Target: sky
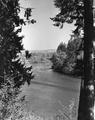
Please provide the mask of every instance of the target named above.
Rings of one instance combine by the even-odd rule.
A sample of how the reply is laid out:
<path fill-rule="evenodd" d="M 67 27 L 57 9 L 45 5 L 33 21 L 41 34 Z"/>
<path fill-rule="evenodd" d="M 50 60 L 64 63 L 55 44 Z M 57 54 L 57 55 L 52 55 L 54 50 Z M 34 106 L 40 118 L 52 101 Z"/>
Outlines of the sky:
<path fill-rule="evenodd" d="M 53 0 L 20 0 L 20 2 L 21 6 L 27 8 L 25 7 L 29 7 L 34 8 L 32 14 L 32 18 L 34 18 L 37 22 L 35 24 L 31 24 L 24 26 L 22 30 L 22 33 L 24 36 L 23 42 L 22 40 L 25 49 L 30 50 L 41 50 L 52 49 L 56 49 L 60 43 L 60 42 L 64 42 L 67 43 L 70 38 L 70 36 L 74 27 L 73 25 L 64 24 L 63 29 L 61 29 L 57 27 L 53 26 L 53 21 L 50 20 L 50 18 L 55 16 L 58 12 L 58 10 L 59 9 L 55 8 Z M 23 11 L 21 14 L 22 15 Z"/>

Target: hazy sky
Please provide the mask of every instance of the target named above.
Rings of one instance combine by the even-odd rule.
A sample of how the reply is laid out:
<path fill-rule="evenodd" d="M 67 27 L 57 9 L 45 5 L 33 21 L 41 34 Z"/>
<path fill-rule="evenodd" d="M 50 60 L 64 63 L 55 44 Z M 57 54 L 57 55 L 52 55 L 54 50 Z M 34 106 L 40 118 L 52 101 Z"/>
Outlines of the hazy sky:
<path fill-rule="evenodd" d="M 64 29 L 59 29 L 58 27 L 54 27 L 53 25 L 53 21 L 50 20 L 50 17 L 54 17 L 58 11 L 58 9 L 56 9 L 54 5 L 53 0 L 21 0 L 21 6 L 26 7 L 30 7 L 35 8 L 32 13 L 33 18 L 38 22 L 32 25 L 28 25 L 24 27 L 23 28 L 22 34 L 25 36 L 23 40 L 24 47 L 25 49 L 34 50 L 52 49 L 56 49 L 59 43 L 62 42 L 62 41 L 67 43 L 68 39 L 69 41 L 70 35 L 71 34 L 73 27 L 74 29 L 73 25 L 68 24 L 70 25 L 65 24 L 63 28 Z"/>

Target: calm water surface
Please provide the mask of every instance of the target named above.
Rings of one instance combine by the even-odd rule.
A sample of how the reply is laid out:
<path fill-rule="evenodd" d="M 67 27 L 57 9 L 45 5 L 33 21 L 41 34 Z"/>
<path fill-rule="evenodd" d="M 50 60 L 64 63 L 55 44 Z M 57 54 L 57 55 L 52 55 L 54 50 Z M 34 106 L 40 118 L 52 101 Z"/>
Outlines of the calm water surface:
<path fill-rule="evenodd" d="M 49 69 L 44 69 L 42 65 L 38 66 L 36 66 L 34 71 L 35 75 L 34 81 L 33 79 L 29 88 L 26 84 L 23 88 L 23 92 L 26 96 L 26 98 L 29 103 L 27 108 L 31 111 L 32 111 L 41 116 L 45 116 L 47 118 L 54 116 L 56 116 L 56 114 L 61 114 L 66 113 L 66 115 L 69 115 L 69 110 L 71 103 L 74 106 L 73 109 L 74 118 L 76 119 L 77 113 L 78 101 L 79 97 L 80 81 L 80 80 L 75 78 L 66 76 L 61 74 L 56 73 Z"/>

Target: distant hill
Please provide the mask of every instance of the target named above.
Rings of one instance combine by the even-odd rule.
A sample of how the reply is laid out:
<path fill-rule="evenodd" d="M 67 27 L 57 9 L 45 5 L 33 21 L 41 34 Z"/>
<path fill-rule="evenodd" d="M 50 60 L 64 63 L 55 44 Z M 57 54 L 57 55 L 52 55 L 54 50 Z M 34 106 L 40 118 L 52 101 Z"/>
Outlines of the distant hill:
<path fill-rule="evenodd" d="M 57 50 L 55 49 L 49 49 L 45 50 L 29 50 L 29 53 L 53 53 Z M 25 51 L 27 50 L 24 50 L 20 53 L 25 54 Z"/>
<path fill-rule="evenodd" d="M 56 51 L 55 49 L 49 49 L 45 50 L 30 50 L 30 54 L 31 52 L 34 53 L 52 53 Z"/>
<path fill-rule="evenodd" d="M 50 58 L 51 58 L 53 54 L 56 50 L 52 49 L 47 49 L 49 50 L 29 50 L 29 52 L 31 55 L 31 56 L 28 60 L 31 64 L 36 63 L 34 64 L 43 63 L 50 63 Z M 25 50 L 21 52 L 20 57 L 23 59 L 25 59 Z"/>

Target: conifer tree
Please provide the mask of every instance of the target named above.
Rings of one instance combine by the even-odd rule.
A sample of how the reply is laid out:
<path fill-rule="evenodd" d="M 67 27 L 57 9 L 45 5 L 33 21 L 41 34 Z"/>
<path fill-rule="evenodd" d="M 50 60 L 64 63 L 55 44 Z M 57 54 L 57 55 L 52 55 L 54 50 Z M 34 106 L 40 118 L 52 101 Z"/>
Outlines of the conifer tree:
<path fill-rule="evenodd" d="M 20 7 L 19 0 L 0 0 L 0 85 L 1 87 L 4 82 L 4 75 L 11 75 L 14 79 L 14 86 L 20 87 L 23 84 L 27 81 L 28 84 L 30 84 L 30 81 L 33 77 L 31 70 L 31 67 L 25 67 L 24 64 L 22 64 L 18 58 L 18 53 L 20 53 L 23 48 L 22 42 L 23 36 L 20 36 L 19 34 L 22 30 L 22 25 L 26 23 L 24 22 L 27 22 L 20 18 L 19 14 L 20 12 Z M 27 16 L 28 19 L 30 17 L 30 13 L 28 11 Z"/>
<path fill-rule="evenodd" d="M 15 119 L 14 117 L 15 109 L 18 112 L 20 106 L 18 106 L 18 101 L 22 100 L 22 97 L 21 99 L 19 98 L 18 100 L 18 94 L 19 96 L 21 86 L 26 82 L 29 84 L 30 84 L 31 80 L 34 77 L 31 70 L 32 70 L 32 66 L 28 67 L 27 67 L 23 64 L 21 62 L 18 54 L 24 49 L 22 43 L 23 36 L 19 36 L 21 35 L 19 34 L 22 30 L 22 25 L 26 25 L 27 21 L 29 23 L 35 23 L 35 21 L 33 18 L 32 20 L 30 19 L 31 15 L 31 8 L 28 9 L 30 11 L 26 12 L 27 8 L 25 8 L 26 20 L 20 18 L 19 14 L 21 9 L 21 7 L 19 3 L 19 0 L 0 0 L 0 120 L 4 120 L 8 118 L 13 117 L 10 119 Z M 13 108 L 16 107 L 16 109 Z"/>
<path fill-rule="evenodd" d="M 78 116 L 78 120 L 94 120 L 94 110 L 93 112 L 94 104 L 94 98 L 95 94 L 94 91 L 95 91 L 94 76 L 93 66 L 92 66 L 93 64 L 91 60 L 92 59 L 91 54 L 92 56 L 92 47 L 93 49 L 92 43 L 94 38 L 93 37 L 93 9 L 92 11 L 93 0 L 59 0 L 54 0 L 55 5 L 58 9 L 59 7 L 59 12 L 54 18 L 50 18 L 56 23 L 53 25 L 58 26 L 60 26 L 62 28 L 64 23 L 66 22 L 69 23 L 73 23 L 75 21 L 76 30 L 75 28 L 74 33 L 74 34 L 81 35 L 82 31 L 84 33 L 83 38 L 83 42 L 82 40 L 83 46 L 84 55 L 83 62 L 83 71 L 84 69 L 83 76 L 81 86 L 80 96 L 79 105 Z"/>

